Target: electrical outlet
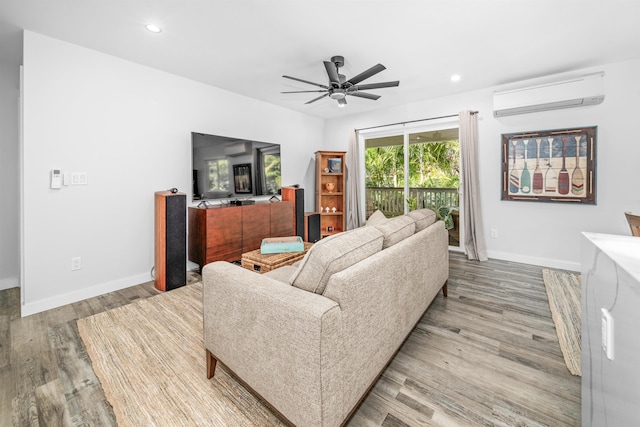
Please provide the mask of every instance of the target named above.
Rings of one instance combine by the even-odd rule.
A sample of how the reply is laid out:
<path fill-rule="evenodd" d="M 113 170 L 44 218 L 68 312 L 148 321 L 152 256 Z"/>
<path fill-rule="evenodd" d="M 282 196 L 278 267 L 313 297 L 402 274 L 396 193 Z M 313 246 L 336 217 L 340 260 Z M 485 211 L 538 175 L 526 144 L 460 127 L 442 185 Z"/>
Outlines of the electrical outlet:
<path fill-rule="evenodd" d="M 79 270 L 82 268 L 81 259 L 81 257 L 73 257 L 71 260 L 71 269 L 72 271 Z"/>
<path fill-rule="evenodd" d="M 490 232 L 490 237 L 493 238 L 498 238 L 498 233 L 497 229 L 491 229 Z"/>
<path fill-rule="evenodd" d="M 601 309 L 602 315 L 601 325 L 602 333 L 602 347 L 608 359 L 613 360 L 614 356 L 614 320 L 610 312 L 607 309 L 603 308 Z"/>

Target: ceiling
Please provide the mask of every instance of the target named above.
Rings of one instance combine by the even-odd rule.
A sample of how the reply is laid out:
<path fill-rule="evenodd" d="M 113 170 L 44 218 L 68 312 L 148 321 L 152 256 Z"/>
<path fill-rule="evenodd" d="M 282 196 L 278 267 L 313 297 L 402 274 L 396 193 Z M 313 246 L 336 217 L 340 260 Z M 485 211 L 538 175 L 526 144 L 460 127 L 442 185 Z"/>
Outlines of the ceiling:
<path fill-rule="evenodd" d="M 323 118 L 333 118 L 583 68 L 640 57 L 640 33 L 636 24 L 640 15 L 640 1 L 598 0 L 477 0 L 467 1 L 445 0 L 250 0 L 0 0 L 0 58 L 3 63 L 21 64 L 21 30 L 25 29 L 79 45 L 283 107 Z M 362 83 L 400 80 L 400 87 L 370 91 L 381 96 L 378 101 L 349 97 L 347 108 L 338 108 L 336 101 L 326 98 L 305 106 L 318 93 L 280 94 L 284 91 L 318 89 L 313 86 L 282 78 L 284 74 L 322 84 L 328 83 L 322 62 L 336 55 L 344 55 L 345 65 L 339 70 L 349 78 L 380 62 L 388 68 Z M 143 27 L 151 21 L 163 28 L 161 34 L 153 34 Z M 452 73 L 462 76 L 459 82 L 450 82 Z"/>

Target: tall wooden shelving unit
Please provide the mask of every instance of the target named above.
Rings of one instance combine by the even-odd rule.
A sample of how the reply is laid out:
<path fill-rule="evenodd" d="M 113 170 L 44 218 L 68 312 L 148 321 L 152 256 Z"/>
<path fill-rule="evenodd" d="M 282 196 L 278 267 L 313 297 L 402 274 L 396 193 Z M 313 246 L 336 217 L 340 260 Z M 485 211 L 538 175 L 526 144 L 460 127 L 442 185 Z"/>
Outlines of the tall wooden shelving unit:
<path fill-rule="evenodd" d="M 316 157 L 316 211 L 320 213 L 321 220 L 320 227 L 321 237 L 326 237 L 346 230 L 346 191 L 345 158 L 346 152 L 336 151 L 319 151 L 315 153 Z M 335 167 L 337 159 L 339 162 L 339 167 Z M 334 188 L 329 188 L 332 183 Z M 327 212 L 327 206 L 330 210 Z"/>

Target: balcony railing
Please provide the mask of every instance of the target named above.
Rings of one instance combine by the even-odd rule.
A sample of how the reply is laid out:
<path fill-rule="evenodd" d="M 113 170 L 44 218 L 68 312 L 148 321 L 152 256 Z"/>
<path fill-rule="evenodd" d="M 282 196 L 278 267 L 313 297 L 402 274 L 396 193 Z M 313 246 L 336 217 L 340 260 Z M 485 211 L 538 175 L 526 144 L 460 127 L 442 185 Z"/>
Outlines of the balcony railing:
<path fill-rule="evenodd" d="M 395 188 L 367 187 L 365 192 L 366 196 L 366 215 L 367 219 L 375 210 L 380 210 L 388 217 L 402 215 L 404 211 L 405 198 L 413 198 L 417 201 L 416 208 L 428 208 L 434 210 L 442 206 L 459 208 L 459 194 L 457 188 L 409 188 L 409 195 L 405 197 L 403 188 Z"/>
<path fill-rule="evenodd" d="M 450 246 L 460 246 L 459 215 L 458 216 L 459 202 L 459 194 L 457 188 L 409 188 L 409 197 L 416 200 L 416 209 L 423 208 L 428 208 L 435 211 L 441 207 L 452 207 L 457 209 L 452 212 L 453 228 L 448 230 Z M 398 216 L 404 214 L 404 206 L 405 200 L 403 188 L 396 188 L 366 187 L 366 217 L 368 218 L 374 211 L 378 209 L 384 213 L 386 217 Z"/>

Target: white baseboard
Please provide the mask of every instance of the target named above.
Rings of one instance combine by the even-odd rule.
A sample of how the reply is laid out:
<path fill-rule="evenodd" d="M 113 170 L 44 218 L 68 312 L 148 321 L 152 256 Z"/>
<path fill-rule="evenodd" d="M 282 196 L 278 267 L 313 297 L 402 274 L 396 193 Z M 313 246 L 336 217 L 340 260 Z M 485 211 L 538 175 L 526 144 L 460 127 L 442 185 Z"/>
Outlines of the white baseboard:
<path fill-rule="evenodd" d="M 41 300 L 27 303 L 22 305 L 21 312 L 22 317 L 59 307 L 86 299 L 94 297 L 150 281 L 149 273 L 145 273 L 134 276 L 127 277 L 113 281 L 104 283 L 72 292 Z"/>
<path fill-rule="evenodd" d="M 9 277 L 11 278 L 0 279 L 0 291 L 3 290 L 12 288 L 17 287 L 19 287 L 19 281 L 17 277 Z"/>
<path fill-rule="evenodd" d="M 578 262 L 572 262 L 564 260 L 560 260 L 527 256 L 525 255 L 494 251 L 488 251 L 487 255 L 489 258 L 515 262 L 541 266 L 544 267 L 565 270 L 579 272 L 581 269 L 581 264 Z"/>

